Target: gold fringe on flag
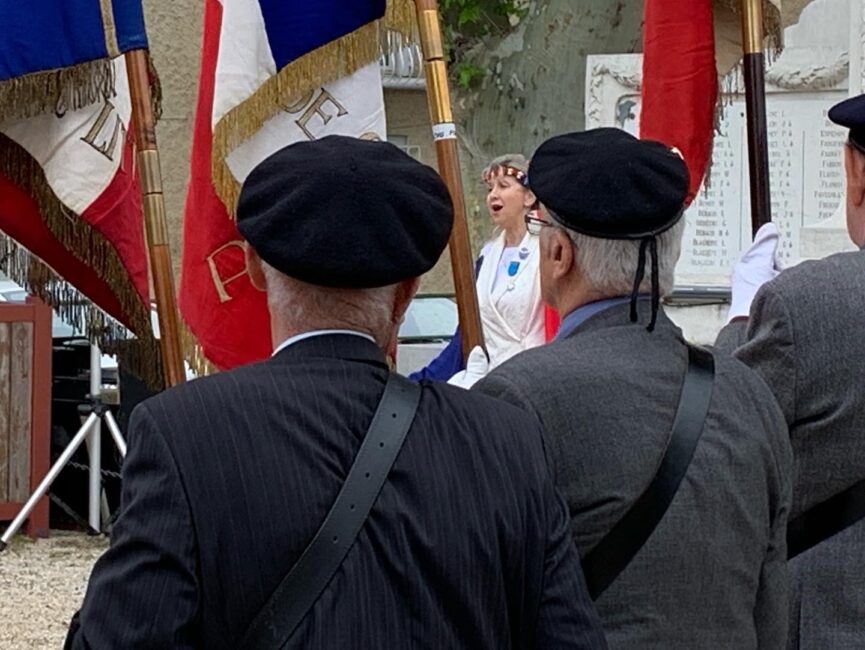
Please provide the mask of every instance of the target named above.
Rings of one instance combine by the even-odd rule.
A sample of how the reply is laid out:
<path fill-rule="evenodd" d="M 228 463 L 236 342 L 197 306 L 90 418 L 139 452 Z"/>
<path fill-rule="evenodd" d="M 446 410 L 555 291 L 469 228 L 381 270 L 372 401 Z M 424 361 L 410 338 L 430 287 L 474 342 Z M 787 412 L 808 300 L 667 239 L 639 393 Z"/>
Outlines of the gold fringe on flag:
<path fill-rule="evenodd" d="M 162 390 L 164 385 L 158 341 L 151 336 L 132 338 L 127 328 L 100 310 L 83 294 L 35 256 L 12 239 L 0 233 L 0 270 L 15 282 L 50 306 L 59 317 L 83 336 L 96 343 L 104 353 L 118 355 L 124 369 L 139 377 L 153 390 Z"/>
<path fill-rule="evenodd" d="M 114 65 L 110 59 L 100 59 L 60 69 L 29 74 L 0 82 L 0 123 L 22 120 L 46 113 L 64 114 L 116 96 Z M 153 109 L 157 120 L 162 116 L 162 88 L 149 51 L 147 52 Z"/>
<path fill-rule="evenodd" d="M 40 114 L 54 112 L 61 114 L 81 108 L 115 95 L 115 76 L 111 61 L 107 59 L 100 59 L 60 69 L 33 73 L 0 82 L 0 122 L 10 121 L 29 118 Z"/>
<path fill-rule="evenodd" d="M 322 46 L 287 65 L 264 83 L 246 100 L 224 115 L 213 129 L 212 176 L 216 193 L 227 207 L 229 214 L 234 214 L 240 187 L 224 160 L 228 154 L 258 131 L 267 120 L 294 103 L 309 90 L 348 75 L 379 58 L 387 29 L 411 36 L 417 32 L 413 2 L 409 0 L 391 0 L 388 4 L 385 16 L 382 20 L 370 23 L 343 37 Z"/>
<path fill-rule="evenodd" d="M 194 374 L 198 377 L 207 376 L 219 372 L 219 368 L 212 363 L 205 355 L 203 350 L 198 341 L 181 317 L 179 324 L 181 343 L 185 359 Z"/>
<path fill-rule="evenodd" d="M 133 285 L 114 246 L 100 233 L 77 215 L 71 213 L 53 193 L 41 167 L 21 146 L 0 133 L 0 172 L 34 199 L 48 229 L 76 258 L 93 269 L 97 275 L 107 283 L 130 320 L 130 327 L 142 348 L 137 354 L 129 344 L 130 357 L 135 359 L 129 369 L 153 387 L 161 386 L 162 378 L 158 350 L 153 354 L 155 342 L 152 331 L 149 309 Z M 103 312 L 45 264 L 6 237 L 3 247 L 0 253 L 0 266 L 14 280 L 51 305 L 58 314 L 109 353 L 114 343 L 130 338 L 125 327 Z"/>
<path fill-rule="evenodd" d="M 414 41 L 419 40 L 419 34 L 416 17 L 417 9 L 414 0 L 389 0 L 382 25 L 385 30 L 398 32 L 408 39 Z"/>
<path fill-rule="evenodd" d="M 735 69 L 742 56 L 741 0 L 714 0 L 715 10 L 715 23 L 716 57 L 719 77 L 726 78 L 730 73 L 737 74 Z M 815 0 L 763 0 L 764 35 L 769 62 L 783 49 L 783 29 L 798 23 L 804 8 Z"/>

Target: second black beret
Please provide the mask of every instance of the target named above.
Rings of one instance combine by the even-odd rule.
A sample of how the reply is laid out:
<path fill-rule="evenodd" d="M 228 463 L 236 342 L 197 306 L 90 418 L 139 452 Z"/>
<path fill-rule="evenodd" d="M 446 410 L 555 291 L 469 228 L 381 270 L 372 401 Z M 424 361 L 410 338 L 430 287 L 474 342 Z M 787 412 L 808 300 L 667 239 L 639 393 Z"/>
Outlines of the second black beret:
<path fill-rule="evenodd" d="M 610 239 L 639 239 L 658 234 L 672 226 L 682 215 L 689 184 L 688 170 L 680 155 L 662 143 L 637 139 L 619 128 L 602 128 L 553 137 L 542 144 L 532 158 L 529 169 L 529 183 L 533 192 L 564 226 L 588 236 Z"/>

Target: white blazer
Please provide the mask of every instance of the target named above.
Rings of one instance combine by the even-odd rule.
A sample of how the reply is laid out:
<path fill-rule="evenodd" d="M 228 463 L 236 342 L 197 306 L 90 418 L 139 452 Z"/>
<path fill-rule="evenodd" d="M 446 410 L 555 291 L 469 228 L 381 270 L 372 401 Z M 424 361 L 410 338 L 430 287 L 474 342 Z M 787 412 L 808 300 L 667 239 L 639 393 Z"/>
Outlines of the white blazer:
<path fill-rule="evenodd" d="M 539 272 L 539 245 L 537 236 L 526 234 L 519 246 L 518 268 L 515 275 L 502 280 L 493 292 L 497 268 L 505 246 L 505 236 L 502 232 L 497 238 L 487 243 L 481 252 L 483 258 L 477 280 L 479 306 L 485 341 L 490 358 L 490 369 L 494 368 L 521 351 L 541 345 L 545 342 L 543 304 L 541 298 Z"/>

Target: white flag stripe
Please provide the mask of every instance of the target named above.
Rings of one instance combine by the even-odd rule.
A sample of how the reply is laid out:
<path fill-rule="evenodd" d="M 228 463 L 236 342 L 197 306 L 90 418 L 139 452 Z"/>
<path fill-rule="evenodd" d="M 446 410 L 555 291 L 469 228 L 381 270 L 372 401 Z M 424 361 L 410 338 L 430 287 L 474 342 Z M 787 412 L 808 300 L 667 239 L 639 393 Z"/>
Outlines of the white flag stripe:
<path fill-rule="evenodd" d="M 251 170 L 268 156 L 291 143 L 311 139 L 319 139 L 328 135 L 345 135 L 359 137 L 373 135 L 383 140 L 386 135 L 386 124 L 380 67 L 377 61 L 361 68 L 351 75 L 332 82 L 310 93 L 304 103 L 292 108 L 292 112 L 282 112 L 267 121 L 256 134 L 229 154 L 226 161 L 237 182 L 243 182 Z"/>
<path fill-rule="evenodd" d="M 265 82 L 276 73 L 276 65 L 270 49 L 262 13 L 258 0 L 220 0 L 223 6 L 223 12 L 215 79 L 212 125 L 216 125 L 229 111 L 250 97 Z"/>
<path fill-rule="evenodd" d="M 26 149 L 43 168 L 48 183 L 59 200 L 75 214 L 82 214 L 104 191 L 115 176 L 122 160 L 125 133 L 130 126 L 131 108 L 125 62 L 122 56 L 114 60 L 116 95 L 102 103 L 94 104 L 62 115 L 46 114 L 0 126 L 0 131 Z"/>

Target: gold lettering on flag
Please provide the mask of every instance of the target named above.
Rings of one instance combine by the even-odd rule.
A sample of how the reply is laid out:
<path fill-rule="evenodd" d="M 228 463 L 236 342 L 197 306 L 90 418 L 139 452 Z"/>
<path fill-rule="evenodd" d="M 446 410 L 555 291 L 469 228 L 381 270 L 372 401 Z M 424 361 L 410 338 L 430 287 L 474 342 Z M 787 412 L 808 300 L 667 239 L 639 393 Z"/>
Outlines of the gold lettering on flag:
<path fill-rule="evenodd" d="M 320 118 L 323 126 L 328 124 L 335 117 L 342 117 L 349 114 L 348 110 L 329 92 L 321 87 L 319 96 L 313 100 L 314 93 L 310 93 L 300 100 L 285 109 L 287 113 L 296 114 L 305 109 L 302 116 L 294 121 L 310 140 L 316 140 L 315 136 L 309 129 L 310 122 L 316 115 Z M 328 103 L 330 112 L 326 110 Z"/>
<path fill-rule="evenodd" d="M 316 90 L 312 89 L 303 95 L 291 99 L 283 108 L 284 111 L 290 114 L 295 114 L 301 112 L 310 103 L 314 96 Z"/>
<path fill-rule="evenodd" d="M 81 139 L 107 158 L 113 161 L 118 139 L 125 141 L 126 128 L 114 105 L 106 99 L 103 107 L 89 131 Z M 113 114 L 115 116 L 113 122 L 108 122 Z"/>
<path fill-rule="evenodd" d="M 218 248 L 206 258 L 213 283 L 222 304 L 235 298 L 227 291 L 227 286 L 247 274 L 245 263 L 243 240 L 232 240 Z M 236 254 L 232 255 L 235 249 L 239 250 L 241 270 L 237 271 L 238 262 Z M 222 275 L 226 272 L 231 273 L 231 275 Z"/>

